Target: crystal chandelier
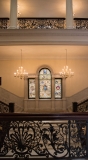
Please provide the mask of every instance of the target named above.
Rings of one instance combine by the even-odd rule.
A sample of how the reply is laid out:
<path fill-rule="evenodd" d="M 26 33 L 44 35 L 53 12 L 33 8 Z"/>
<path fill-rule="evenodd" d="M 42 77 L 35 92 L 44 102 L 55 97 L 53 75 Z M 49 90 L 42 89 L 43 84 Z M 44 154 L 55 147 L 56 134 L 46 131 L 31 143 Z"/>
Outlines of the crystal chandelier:
<path fill-rule="evenodd" d="M 19 77 L 17 78 L 24 79 L 27 75 L 28 77 L 28 72 L 27 74 L 26 70 L 23 69 L 22 64 L 22 48 L 21 50 L 21 65 L 18 70 L 14 73 L 14 77 Z"/>
<path fill-rule="evenodd" d="M 61 72 L 59 72 L 59 75 L 64 78 L 72 77 L 74 74 L 75 73 L 70 70 L 72 69 L 69 69 L 68 65 L 67 67 L 67 48 L 66 51 L 66 67 L 65 65 Z"/>

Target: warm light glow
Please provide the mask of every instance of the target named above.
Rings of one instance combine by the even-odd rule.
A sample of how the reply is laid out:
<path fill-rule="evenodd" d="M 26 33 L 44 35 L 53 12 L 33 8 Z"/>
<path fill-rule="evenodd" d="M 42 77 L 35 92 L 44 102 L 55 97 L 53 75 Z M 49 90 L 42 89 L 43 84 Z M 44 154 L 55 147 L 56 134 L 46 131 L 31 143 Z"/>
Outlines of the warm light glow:
<path fill-rule="evenodd" d="M 74 72 L 70 71 L 72 70 L 67 67 L 69 66 L 64 66 L 64 69 L 63 67 L 62 72 L 59 72 L 60 76 L 64 78 L 72 77 L 74 74 Z"/>
<path fill-rule="evenodd" d="M 67 66 L 67 48 L 66 51 L 66 67 L 65 65 L 61 72 L 59 72 L 59 75 L 64 78 L 66 78 L 74 76 L 74 72 L 70 71 L 72 70 L 68 68 L 70 67 Z"/>
<path fill-rule="evenodd" d="M 19 69 L 14 73 L 14 77 L 19 77 L 17 78 L 24 79 L 27 75 L 28 77 L 28 73 L 23 69 L 22 64 L 22 49 L 21 52 L 21 67 L 19 67 Z"/>
<path fill-rule="evenodd" d="M 17 77 L 21 79 L 25 78 L 25 76 L 28 76 L 28 73 L 24 70 L 22 66 L 20 67 L 19 68 L 14 74 L 14 77 Z"/>

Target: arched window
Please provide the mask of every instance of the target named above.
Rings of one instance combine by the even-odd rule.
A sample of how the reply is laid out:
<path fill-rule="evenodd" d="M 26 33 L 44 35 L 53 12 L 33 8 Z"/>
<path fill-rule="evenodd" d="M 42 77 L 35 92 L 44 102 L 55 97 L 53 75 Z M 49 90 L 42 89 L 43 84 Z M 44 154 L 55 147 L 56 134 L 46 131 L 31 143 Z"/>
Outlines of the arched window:
<path fill-rule="evenodd" d="M 36 98 L 43 99 L 62 99 L 62 79 L 60 78 L 56 75 L 52 73 L 51 72 L 48 68 L 43 68 L 38 71 L 38 76 L 35 76 L 38 78 L 34 78 L 32 77 L 28 78 L 28 99 L 38 99 Z"/>
<path fill-rule="evenodd" d="M 39 73 L 39 97 L 40 99 L 43 98 L 41 99 L 46 98 L 51 98 L 51 73 L 49 69 L 45 68 L 43 69 L 41 69 Z"/>

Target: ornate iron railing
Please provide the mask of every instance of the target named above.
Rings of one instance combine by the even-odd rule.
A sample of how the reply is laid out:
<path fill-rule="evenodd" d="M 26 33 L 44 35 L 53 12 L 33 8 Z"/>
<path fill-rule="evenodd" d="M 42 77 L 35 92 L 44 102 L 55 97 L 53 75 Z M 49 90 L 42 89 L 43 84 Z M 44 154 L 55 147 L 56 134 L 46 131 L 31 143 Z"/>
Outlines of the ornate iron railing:
<path fill-rule="evenodd" d="M 66 28 L 65 19 L 66 18 L 18 18 L 18 24 L 17 28 L 20 29 L 64 29 Z M 74 24 L 76 29 L 88 29 L 88 18 L 74 18 Z M 9 26 L 9 20 L 10 22 L 9 18 L 0 18 L 0 29 L 7 29 Z"/>
<path fill-rule="evenodd" d="M 88 18 L 74 18 L 75 23 L 76 27 L 76 29 L 88 29 Z"/>
<path fill-rule="evenodd" d="M 77 104 L 77 111 L 80 112 L 88 112 L 88 99 L 86 99 L 86 100 L 82 102 Z"/>
<path fill-rule="evenodd" d="M 65 18 L 18 18 L 18 23 L 19 29 L 64 29 L 64 22 Z"/>
<path fill-rule="evenodd" d="M 74 102 L 73 103 L 73 112 L 88 112 L 88 99 L 85 100 L 80 103 Z"/>
<path fill-rule="evenodd" d="M 5 113 L 14 112 L 14 103 L 11 103 L 7 104 L 1 101 L 0 102 L 0 113 Z"/>
<path fill-rule="evenodd" d="M 0 18 L 0 29 L 7 29 L 9 21 L 9 18 Z"/>
<path fill-rule="evenodd" d="M 9 105 L 1 101 L 0 102 L 0 112 L 3 113 L 9 113 Z"/>
<path fill-rule="evenodd" d="M 0 114 L 0 159 L 4 158 L 5 159 L 10 159 L 8 158 L 15 159 L 35 159 L 39 158 L 62 159 L 88 158 L 88 113 L 78 113 L 72 114 L 74 113 L 58 114 L 59 115 L 53 114 L 46 114 L 48 115 L 40 114 L 35 115 L 25 114 L 15 114 L 8 113 L 4 114 Z"/>

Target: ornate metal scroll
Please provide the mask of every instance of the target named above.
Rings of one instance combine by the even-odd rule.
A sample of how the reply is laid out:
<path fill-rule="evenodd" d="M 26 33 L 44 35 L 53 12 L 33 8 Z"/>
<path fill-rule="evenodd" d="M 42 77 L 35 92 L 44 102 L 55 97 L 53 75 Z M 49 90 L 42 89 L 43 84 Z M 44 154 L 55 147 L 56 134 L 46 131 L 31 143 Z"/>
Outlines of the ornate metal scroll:
<path fill-rule="evenodd" d="M 9 20 L 9 18 L 0 18 L 0 29 L 7 29 L 8 24 Z"/>
<path fill-rule="evenodd" d="M 88 29 L 88 19 L 78 18 L 73 19 L 75 20 L 76 29 Z"/>
<path fill-rule="evenodd" d="M 77 104 L 77 112 L 88 112 L 88 99 L 86 100 L 81 103 Z"/>
<path fill-rule="evenodd" d="M 9 105 L 6 104 L 0 101 L 0 112 L 3 113 L 9 113 Z"/>
<path fill-rule="evenodd" d="M 4 146 L 3 145 L 4 139 L 9 130 L 10 122 L 11 121 L 0 121 L 0 148 Z M 3 154 L 3 153 L 2 152 L 2 154 Z"/>
<path fill-rule="evenodd" d="M 81 121 L 73 121 L 72 123 L 71 121 L 70 128 L 70 136 L 69 134 L 70 138 L 70 157 L 75 158 L 79 158 L 80 157 L 81 158 L 86 157 L 87 152 L 86 147 L 87 143 L 86 145 L 86 132 L 82 132 L 84 131 L 82 130 L 85 125 L 86 127 L 86 122 L 81 122 L 83 121 L 79 122 Z"/>
<path fill-rule="evenodd" d="M 2 126 L 2 130 L 0 132 L 0 138 L 1 136 L 4 138 L 3 141 L 0 139 L 0 149 L 0 158 L 4 157 L 23 158 L 35 158 L 35 159 L 39 156 L 45 158 L 59 158 L 57 159 L 66 158 L 82 158 L 86 157 L 87 152 L 86 150 L 87 146 L 86 141 L 86 133 L 82 132 L 81 128 L 84 126 L 86 126 L 86 122 L 84 123 L 85 122 L 73 121 L 53 121 L 55 122 L 49 121 L 11 121 L 10 123 L 8 122 L 1 121 L 0 124 Z M 5 133 L 5 136 L 2 136 L 3 132 L 2 131 L 6 132 Z M 4 124 L 6 127 L 6 124 L 8 124 L 6 128 L 5 130 Z"/>
<path fill-rule="evenodd" d="M 36 18 L 34 19 L 30 18 L 32 19 L 28 18 L 18 18 L 18 23 L 19 29 L 64 29 L 64 20 L 66 19 L 62 18 L 54 18 L 56 19 L 50 18 Z"/>

